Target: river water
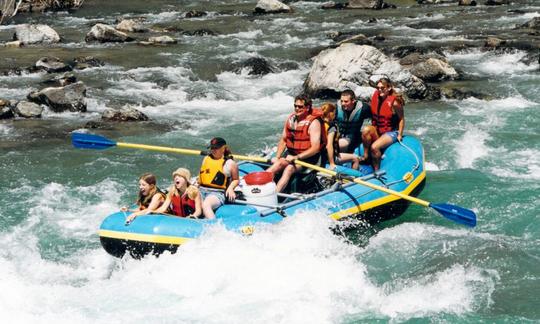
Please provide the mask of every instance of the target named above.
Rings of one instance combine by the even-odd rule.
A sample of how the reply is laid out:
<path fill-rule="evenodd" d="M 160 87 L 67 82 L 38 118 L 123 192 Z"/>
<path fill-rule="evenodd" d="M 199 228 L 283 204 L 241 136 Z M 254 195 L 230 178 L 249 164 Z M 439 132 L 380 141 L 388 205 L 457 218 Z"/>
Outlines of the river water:
<path fill-rule="evenodd" d="M 476 210 L 479 225 L 472 230 L 451 222 L 424 208 L 411 206 L 402 218 L 340 236 L 333 234 L 323 211 L 297 215 L 246 238 L 215 226 L 203 238 L 186 244 L 177 254 L 139 260 L 114 258 L 102 251 L 97 233 L 102 218 L 135 199 L 139 174 L 153 171 L 162 185 L 168 183 L 171 171 L 183 165 L 195 172 L 201 158 L 125 149 L 98 151 L 74 150 L 68 134 L 99 118 L 105 108 L 132 104 L 152 118 L 152 122 L 111 125 L 89 130 L 119 141 L 200 149 L 214 136 L 223 136 L 239 154 L 257 154 L 274 145 L 312 63 L 310 59 L 317 49 L 333 44 L 326 34 L 333 31 L 352 31 L 385 36 L 388 43 L 399 45 L 436 45 L 451 42 L 466 42 L 498 30 L 509 30 L 540 15 L 540 5 L 532 0 L 499 7 L 418 6 L 412 1 L 395 1 L 400 8 L 380 11 L 322 11 L 318 1 L 293 2 L 294 14 L 251 17 L 256 1 L 86 1 L 79 11 L 23 16 L 13 23 L 47 23 L 58 31 L 64 42 L 52 47 L 0 48 L 0 68 L 30 65 L 46 54 L 67 60 L 82 55 L 92 55 L 107 63 L 102 67 L 74 72 L 88 87 L 88 113 L 55 113 L 45 110 L 42 120 L 0 120 L 0 314 L 13 322 L 77 322 L 81 323 L 140 322 L 236 323 L 245 322 L 286 323 L 354 323 L 367 321 L 472 322 L 535 322 L 540 320 L 540 202 L 540 77 L 538 63 L 523 64 L 524 51 L 488 52 L 473 48 L 445 53 L 450 63 L 461 71 L 464 80 L 452 82 L 489 95 L 490 99 L 443 100 L 434 102 L 409 102 L 406 107 L 406 133 L 420 137 L 426 150 L 427 184 L 420 197 L 431 202 L 447 202 Z M 111 23 L 119 17 L 145 17 L 147 26 L 174 27 L 187 31 L 208 28 L 218 35 L 188 36 L 179 31 L 171 33 L 180 43 L 164 47 L 149 47 L 132 44 L 85 44 L 83 35 L 97 22 Z M 49 77 L 43 73 L 0 76 L 0 97 L 19 100 L 40 87 L 39 82 Z M 231 66 L 253 56 L 265 57 L 276 69 L 263 77 L 250 76 L 247 70 L 235 71 Z M 184 12 L 195 9 L 208 11 L 207 17 L 185 19 Z M 10 39 L 13 25 L 0 26 L 0 39 Z M 373 16 L 378 23 L 366 23 Z"/>

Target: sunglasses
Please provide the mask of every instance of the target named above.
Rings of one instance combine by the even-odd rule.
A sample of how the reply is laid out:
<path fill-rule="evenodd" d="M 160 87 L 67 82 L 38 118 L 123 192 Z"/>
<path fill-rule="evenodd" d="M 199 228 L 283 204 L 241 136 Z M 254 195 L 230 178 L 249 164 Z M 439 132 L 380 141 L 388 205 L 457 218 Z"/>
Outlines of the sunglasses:
<path fill-rule="evenodd" d="M 297 109 L 304 108 L 305 108 L 305 105 L 298 105 L 294 104 L 294 108 L 299 108 Z"/>

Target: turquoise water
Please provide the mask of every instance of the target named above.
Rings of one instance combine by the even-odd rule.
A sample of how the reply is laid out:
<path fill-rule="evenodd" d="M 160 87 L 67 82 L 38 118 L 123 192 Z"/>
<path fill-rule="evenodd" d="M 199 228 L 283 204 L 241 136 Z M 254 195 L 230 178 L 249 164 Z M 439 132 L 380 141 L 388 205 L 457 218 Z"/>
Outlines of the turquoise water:
<path fill-rule="evenodd" d="M 254 155 L 274 147 L 293 100 L 310 69 L 312 49 L 333 43 L 325 34 L 337 30 L 386 35 L 388 42 L 399 44 L 433 44 L 468 38 L 477 29 L 510 28 L 540 15 L 540 7 L 532 1 L 496 8 L 479 6 L 464 14 L 458 6 L 420 7 L 408 2 L 407 16 L 399 11 L 320 11 L 318 2 L 294 2 L 295 14 L 251 18 L 254 2 L 105 2 L 89 1 L 75 14 L 57 13 L 20 18 L 25 21 L 49 23 L 63 35 L 65 42 L 51 48 L 0 49 L 0 67 L 28 66 L 47 53 L 66 59 L 84 54 L 94 55 L 106 62 L 105 66 L 75 73 L 88 87 L 88 114 L 46 112 L 41 120 L 0 120 L 0 239 L 0 314 L 17 322 L 252 322 L 313 323 L 402 322 L 534 322 L 539 320 L 540 270 L 539 182 L 540 176 L 540 118 L 539 65 L 518 62 L 527 53 L 519 51 L 493 53 L 472 49 L 446 54 L 450 63 L 461 70 L 468 81 L 455 81 L 492 97 L 488 100 L 473 99 L 407 103 L 405 132 L 421 138 L 426 152 L 427 184 L 420 197 L 431 202 L 447 202 L 473 209 L 478 215 L 478 226 L 468 230 L 420 206 L 411 206 L 400 219 L 336 236 L 328 228 L 331 224 L 322 211 L 298 215 L 246 238 L 215 227 L 201 239 L 183 246 L 182 253 L 141 260 L 115 259 L 103 252 L 96 232 L 103 218 L 136 198 L 138 175 L 152 170 L 165 187 L 171 172 L 182 165 L 196 171 L 201 158 L 125 149 L 98 151 L 75 150 L 70 144 L 69 133 L 84 129 L 86 122 L 98 119 L 105 108 L 131 104 L 150 116 L 152 122 L 132 124 L 106 124 L 101 128 L 88 130 L 118 141 L 200 149 L 215 135 L 225 137 L 235 152 Z M 187 36 L 175 32 L 180 44 L 166 47 L 143 47 L 132 44 L 85 45 L 84 34 L 97 21 L 111 22 L 121 16 L 145 16 L 150 26 L 176 26 L 185 30 L 208 28 L 220 33 L 215 36 Z M 23 99 L 47 75 L 0 76 L 0 98 Z M 264 56 L 275 66 L 287 63 L 290 67 L 262 77 L 249 76 L 247 71 L 234 72 L 230 65 L 256 55 Z M 181 18 L 190 8 L 210 11 L 207 17 L 192 19 Z M 0 29 L 1 39 L 10 39 L 9 25 Z M 366 24 L 369 17 L 378 17 L 378 24 Z M 507 9 L 522 9 L 523 13 L 507 13 Z M 427 25 L 420 29 L 407 26 L 421 23 Z"/>

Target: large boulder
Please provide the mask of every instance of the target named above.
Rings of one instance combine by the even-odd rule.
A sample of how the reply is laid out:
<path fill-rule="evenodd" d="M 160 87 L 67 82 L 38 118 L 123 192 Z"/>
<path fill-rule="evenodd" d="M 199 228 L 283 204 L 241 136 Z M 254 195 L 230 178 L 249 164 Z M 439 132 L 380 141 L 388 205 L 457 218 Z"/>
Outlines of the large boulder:
<path fill-rule="evenodd" d="M 25 101 L 21 101 L 17 103 L 17 104 L 13 109 L 13 111 L 17 116 L 25 118 L 40 118 L 43 111 L 43 107 L 42 106 L 32 102 Z"/>
<path fill-rule="evenodd" d="M 287 5 L 279 1 L 275 0 L 259 0 L 255 7 L 254 12 L 256 14 L 260 14 L 281 13 L 285 13 L 292 12 L 292 8 Z"/>
<path fill-rule="evenodd" d="M 328 49 L 321 52 L 314 58 L 313 65 L 307 78 L 304 84 L 304 88 L 307 93 L 315 96 L 328 91 L 340 92 L 351 87 L 350 83 L 361 85 L 367 85 L 369 82 L 369 78 L 378 67 L 390 60 L 386 55 L 374 47 L 367 45 L 358 45 L 347 43 L 333 49 Z"/>
<path fill-rule="evenodd" d="M 82 70 L 87 68 L 98 67 L 102 66 L 105 64 L 103 61 L 92 56 L 80 56 L 73 59 L 72 65 L 74 69 Z"/>
<path fill-rule="evenodd" d="M 26 45 L 31 44 L 48 44 L 57 43 L 60 41 L 60 37 L 56 31 L 52 28 L 46 25 L 38 24 L 39 25 L 23 24 L 21 25 L 17 25 L 15 29 L 14 39 L 19 41 Z"/>
<path fill-rule="evenodd" d="M 129 106 L 127 106 L 120 109 L 107 109 L 103 112 L 102 117 L 103 120 L 124 122 L 127 121 L 148 121 L 149 119 L 147 115 L 136 109 Z"/>
<path fill-rule="evenodd" d="M 404 91 L 409 98 L 422 99 L 429 97 L 429 90 L 424 82 L 394 60 L 391 59 L 373 46 L 366 45 L 344 44 L 337 48 L 324 50 L 315 57 L 313 64 L 304 85 L 304 90 L 312 96 L 329 95 L 341 92 L 346 89 L 352 89 L 356 92 L 363 92 L 362 88 L 371 85 L 381 77 L 389 77 L 400 91 Z"/>
<path fill-rule="evenodd" d="M 536 17 L 521 26 L 521 28 L 527 28 L 531 29 L 540 30 L 540 17 Z"/>
<path fill-rule="evenodd" d="M 28 100 L 36 103 L 45 105 L 55 112 L 71 111 L 74 112 L 85 112 L 87 108 L 84 98 L 86 95 L 86 87 L 81 81 L 62 87 L 51 87 L 43 89 L 39 91 L 33 92 L 28 95 Z"/>
<path fill-rule="evenodd" d="M 133 41 L 133 39 L 126 34 L 122 32 L 117 30 L 111 26 L 101 23 L 97 23 L 99 24 L 94 25 L 86 36 L 85 39 L 86 42 L 124 42 Z"/>

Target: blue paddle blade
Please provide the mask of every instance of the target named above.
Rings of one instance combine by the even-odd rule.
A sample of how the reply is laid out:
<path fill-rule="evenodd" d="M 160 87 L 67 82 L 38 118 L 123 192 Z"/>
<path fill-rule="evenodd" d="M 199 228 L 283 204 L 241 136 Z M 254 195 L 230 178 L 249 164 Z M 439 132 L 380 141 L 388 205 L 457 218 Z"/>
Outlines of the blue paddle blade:
<path fill-rule="evenodd" d="M 111 147 L 116 146 L 116 142 L 110 140 L 102 136 L 92 134 L 78 133 L 72 133 L 72 142 L 73 146 L 77 148 L 90 149 L 106 149 Z"/>
<path fill-rule="evenodd" d="M 461 207 L 449 204 L 444 203 L 440 203 L 436 204 L 430 203 L 432 204 L 428 205 L 436 210 L 446 218 L 456 222 L 473 228 L 476 224 L 476 214 L 471 210 Z"/>

